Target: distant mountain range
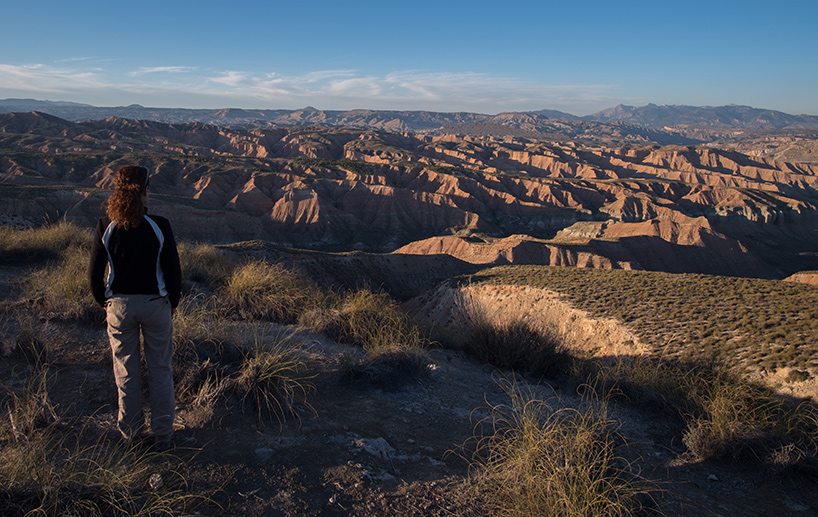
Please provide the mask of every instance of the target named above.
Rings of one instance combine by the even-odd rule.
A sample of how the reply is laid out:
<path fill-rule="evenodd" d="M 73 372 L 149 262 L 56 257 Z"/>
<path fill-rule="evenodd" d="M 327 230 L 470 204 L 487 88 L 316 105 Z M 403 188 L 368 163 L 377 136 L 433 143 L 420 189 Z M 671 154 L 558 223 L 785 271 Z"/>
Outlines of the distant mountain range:
<path fill-rule="evenodd" d="M 229 127 L 272 126 L 295 126 L 352 127 L 376 129 L 397 132 L 414 132 L 493 133 L 492 126 L 515 129 L 519 133 L 529 132 L 571 134 L 566 125 L 580 136 L 587 129 L 581 123 L 598 123 L 628 126 L 660 131 L 675 128 L 723 128 L 769 130 L 796 129 L 818 129 L 818 116 L 789 114 L 778 111 L 735 105 L 712 107 L 649 104 L 641 107 L 618 105 L 584 117 L 547 109 L 529 112 L 513 112 L 494 115 L 460 112 L 399 111 L 362 109 L 342 111 L 317 109 L 310 107 L 294 110 L 274 110 L 153 108 L 136 105 L 113 107 L 98 107 L 85 104 L 24 99 L 2 99 L 0 103 L 0 113 L 37 111 L 72 121 L 99 120 L 114 117 L 170 123 L 199 122 Z M 658 141 L 654 135 L 645 135 L 647 139 Z"/>

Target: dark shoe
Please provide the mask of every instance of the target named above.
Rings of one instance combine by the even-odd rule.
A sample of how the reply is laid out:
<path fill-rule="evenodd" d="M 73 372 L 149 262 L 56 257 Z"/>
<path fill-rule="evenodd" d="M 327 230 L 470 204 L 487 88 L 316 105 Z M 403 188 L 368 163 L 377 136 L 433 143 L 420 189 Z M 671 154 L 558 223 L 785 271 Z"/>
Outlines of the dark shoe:
<path fill-rule="evenodd" d="M 166 452 L 176 447 L 174 443 L 171 436 L 166 437 L 155 437 L 154 447 L 157 451 L 162 452 Z"/>

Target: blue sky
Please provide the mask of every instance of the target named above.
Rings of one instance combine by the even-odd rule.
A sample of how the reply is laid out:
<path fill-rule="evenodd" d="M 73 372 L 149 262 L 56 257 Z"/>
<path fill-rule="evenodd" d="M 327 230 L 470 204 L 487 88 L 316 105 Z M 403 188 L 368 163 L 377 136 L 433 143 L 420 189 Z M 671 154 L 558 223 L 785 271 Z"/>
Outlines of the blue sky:
<path fill-rule="evenodd" d="M 498 112 L 554 109 L 583 116 L 617 104 L 745 105 L 818 116 L 818 0 L 739 1 L 659 0 L 472 1 L 275 1 L 143 0 L 139 2 L 6 0 L 0 12 L 4 21 L 0 37 L 0 98 L 29 98 L 80 102 L 101 106 L 139 104 L 152 107 L 292 109 L 308 106 L 329 110 L 367 109 Z"/>

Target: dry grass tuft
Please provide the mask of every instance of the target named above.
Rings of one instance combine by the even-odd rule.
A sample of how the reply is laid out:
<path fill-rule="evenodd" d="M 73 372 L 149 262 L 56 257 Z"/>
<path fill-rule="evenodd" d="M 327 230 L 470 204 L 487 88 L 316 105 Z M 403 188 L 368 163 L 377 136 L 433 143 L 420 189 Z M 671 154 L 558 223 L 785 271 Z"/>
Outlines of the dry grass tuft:
<path fill-rule="evenodd" d="M 62 251 L 58 260 L 41 269 L 33 271 L 24 281 L 24 293 L 33 306 L 40 314 L 40 319 L 50 319 L 55 318 L 101 324 L 104 320 L 104 312 L 97 306 L 90 293 L 87 278 L 87 272 L 89 252 L 86 247 L 69 246 Z"/>
<path fill-rule="evenodd" d="M 458 311 L 466 322 L 465 339 L 461 339 L 463 350 L 482 362 L 504 369 L 509 369 L 554 378 L 564 378 L 573 368 L 573 358 L 556 333 L 539 325 L 535 326 L 530 323 L 528 318 L 512 313 L 489 316 L 485 308 L 471 296 L 462 293 L 456 302 Z"/>
<path fill-rule="evenodd" d="M 650 495 L 654 487 L 638 476 L 627 462 L 617 455 L 615 443 L 620 440 L 607 414 L 607 405 L 604 400 L 586 399 L 578 408 L 558 408 L 536 397 L 533 391 L 506 380 L 503 386 L 510 399 L 509 405 L 491 407 L 491 414 L 483 424 L 492 430 L 490 435 L 477 437 L 473 463 L 472 486 L 486 503 L 486 512 L 496 515 L 557 515 L 588 516 L 631 515 L 653 504 Z"/>
<path fill-rule="evenodd" d="M 237 264 L 235 260 L 227 252 L 209 244 L 191 244 L 184 242 L 180 242 L 178 248 L 183 278 L 188 281 L 197 283 L 214 292 L 223 287 L 231 276 Z"/>
<path fill-rule="evenodd" d="M 307 365 L 297 350 L 298 343 L 293 340 L 292 336 L 280 335 L 266 342 L 259 337 L 244 352 L 243 362 L 236 378 L 231 380 L 232 387 L 239 397 L 243 407 L 249 407 L 256 411 L 260 422 L 269 417 L 274 417 L 281 423 L 288 417 L 298 417 L 297 406 L 310 407 L 307 399 L 313 388 L 310 382 L 311 376 L 306 373 Z"/>
<path fill-rule="evenodd" d="M 818 410 L 813 403 L 791 401 L 777 395 L 767 388 L 751 382 L 727 368 L 716 364 L 685 363 L 661 361 L 646 357 L 632 357 L 618 360 L 613 366 L 600 366 L 596 373 L 598 382 L 609 393 L 622 394 L 644 407 L 648 404 L 664 409 L 669 415 L 679 418 L 684 428 L 682 440 L 687 449 L 686 456 L 691 460 L 700 461 L 725 459 L 763 461 L 779 469 L 785 466 L 800 468 L 815 463 L 818 458 Z"/>
<path fill-rule="evenodd" d="M 374 357 L 382 350 L 393 350 L 397 348 L 419 349 L 423 347 L 423 339 L 419 330 L 400 309 L 395 301 L 383 293 L 374 293 L 368 290 L 359 290 L 348 294 L 337 304 L 337 308 L 308 312 L 300 320 L 301 325 L 313 330 L 326 332 L 329 337 L 339 342 L 360 346 L 370 357 Z"/>
<path fill-rule="evenodd" d="M 229 311 L 234 311 L 242 318 L 249 320 L 263 320 L 284 323 L 295 323 L 301 313 L 320 307 L 326 295 L 307 279 L 295 271 L 286 268 L 279 264 L 268 263 L 263 261 L 252 261 L 236 268 L 229 277 L 221 293 L 224 308 Z"/>
<path fill-rule="evenodd" d="M 482 362 L 494 365 L 499 368 L 531 373 L 552 378 L 563 378 L 570 372 L 572 361 L 571 355 L 566 352 L 556 337 L 551 333 L 536 331 L 524 320 L 508 320 L 495 323 L 483 320 L 477 323 L 472 329 L 463 349 Z"/>
<path fill-rule="evenodd" d="M 176 515 L 189 512 L 210 502 L 208 491 L 191 491 L 186 482 L 188 477 L 186 461 L 173 455 L 151 453 L 128 448 L 124 444 L 99 441 L 91 445 L 81 445 L 78 435 L 48 427 L 32 436 L 29 440 L 4 449 L 4 460 L 0 466 L 0 511 L 4 515 L 81 515 L 85 516 L 122 515 L 135 516 Z"/>
<path fill-rule="evenodd" d="M 36 435 L 39 430 L 53 423 L 58 420 L 56 409 L 50 399 L 48 392 L 48 372 L 44 369 L 35 369 L 24 386 L 20 388 L 6 387 L 6 393 L 0 405 L 3 409 L 3 419 L 0 425 L 0 441 L 26 442 Z"/>
<path fill-rule="evenodd" d="M 60 257 L 66 248 L 75 247 L 87 248 L 90 244 L 91 238 L 91 232 L 70 223 L 61 222 L 36 228 L 17 230 L 0 225 L 0 262 L 11 265 L 24 265 Z"/>

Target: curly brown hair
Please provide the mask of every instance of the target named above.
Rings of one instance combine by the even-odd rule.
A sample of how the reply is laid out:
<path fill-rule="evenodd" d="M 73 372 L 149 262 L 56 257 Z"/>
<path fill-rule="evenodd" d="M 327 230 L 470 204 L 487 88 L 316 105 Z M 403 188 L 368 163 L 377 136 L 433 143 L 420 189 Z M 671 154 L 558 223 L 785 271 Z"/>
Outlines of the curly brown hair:
<path fill-rule="evenodd" d="M 106 206 L 106 212 L 109 219 L 126 229 L 138 227 L 144 216 L 144 204 L 142 195 L 148 185 L 149 172 L 147 168 L 138 166 L 123 166 L 117 170 L 114 180 L 114 191 L 108 200 Z"/>

